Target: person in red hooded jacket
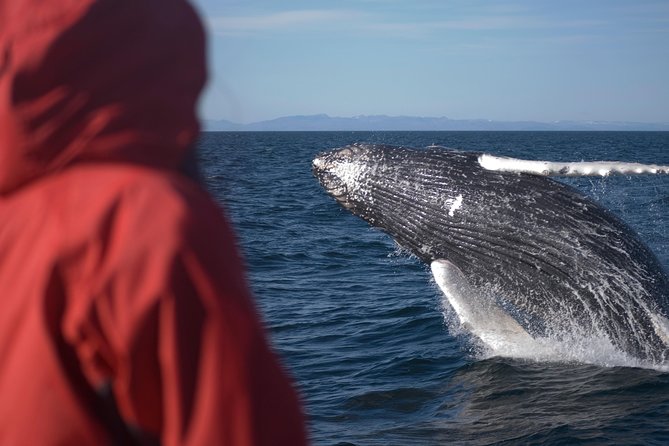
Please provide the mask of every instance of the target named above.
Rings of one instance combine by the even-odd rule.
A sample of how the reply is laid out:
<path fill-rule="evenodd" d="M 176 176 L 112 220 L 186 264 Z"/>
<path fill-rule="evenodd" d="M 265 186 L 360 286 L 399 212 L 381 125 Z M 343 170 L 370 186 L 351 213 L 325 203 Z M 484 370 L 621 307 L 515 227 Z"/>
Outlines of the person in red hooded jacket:
<path fill-rule="evenodd" d="M 297 396 L 269 347 L 250 298 L 231 231 L 216 204 L 200 186 L 183 173 L 199 130 L 194 109 L 205 79 L 204 34 L 196 14 L 184 0 L 0 0 L 0 297 L 0 445 L 162 444 L 167 445 L 301 445 L 307 441 Z"/>

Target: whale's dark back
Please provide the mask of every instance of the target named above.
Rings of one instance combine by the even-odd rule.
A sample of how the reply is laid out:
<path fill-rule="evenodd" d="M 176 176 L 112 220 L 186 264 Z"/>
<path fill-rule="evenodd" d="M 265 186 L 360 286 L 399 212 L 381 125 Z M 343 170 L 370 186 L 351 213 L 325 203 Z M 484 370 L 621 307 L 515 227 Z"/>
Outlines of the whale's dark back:
<path fill-rule="evenodd" d="M 483 169 L 478 162 L 478 154 L 446 150 L 441 148 L 418 149 L 368 145 L 358 145 L 320 156 L 320 168 L 314 168 L 326 190 L 338 185 L 336 197 L 350 211 L 391 235 L 401 246 L 428 263 L 436 259 L 447 259 L 459 267 L 474 286 L 493 294 L 514 310 L 515 314 L 530 332 L 557 335 L 580 326 L 585 330 L 596 329 L 624 351 L 641 358 L 660 362 L 666 359 L 667 347 L 656 328 L 655 315 L 667 317 L 669 281 L 656 257 L 630 228 L 617 217 L 573 188 L 548 178 L 534 175 L 496 172 Z M 336 184 L 332 178 L 339 175 L 343 180 Z M 348 163 L 346 169 L 336 169 L 342 163 Z"/>

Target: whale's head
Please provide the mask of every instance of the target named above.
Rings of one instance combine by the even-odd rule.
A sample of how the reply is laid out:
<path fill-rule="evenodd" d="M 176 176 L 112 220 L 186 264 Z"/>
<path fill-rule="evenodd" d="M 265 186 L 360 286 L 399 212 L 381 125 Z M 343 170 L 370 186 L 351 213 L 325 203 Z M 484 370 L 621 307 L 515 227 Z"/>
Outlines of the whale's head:
<path fill-rule="evenodd" d="M 367 219 L 372 212 L 373 203 L 377 201 L 373 196 L 373 190 L 379 187 L 379 180 L 387 176 L 390 166 L 387 161 L 388 152 L 384 146 L 356 144 L 319 154 L 312 162 L 313 172 L 325 190 L 345 208 L 354 214 Z"/>
<path fill-rule="evenodd" d="M 371 144 L 355 144 L 319 154 L 312 162 L 313 173 L 325 190 L 347 210 L 371 224 L 388 232 L 401 244 L 425 260 L 430 260 L 425 243 L 419 241 L 413 236 L 428 223 L 425 212 L 441 214 L 454 221 L 461 217 L 460 212 L 465 204 L 468 186 L 481 169 L 475 154 L 437 148 L 417 149 Z"/>
<path fill-rule="evenodd" d="M 355 144 L 341 148 L 319 154 L 312 162 L 312 170 L 322 187 L 344 207 L 350 210 L 354 209 L 356 203 L 359 204 L 359 200 L 354 199 L 359 191 L 364 178 L 375 162 L 372 158 L 380 158 L 367 146 Z"/>

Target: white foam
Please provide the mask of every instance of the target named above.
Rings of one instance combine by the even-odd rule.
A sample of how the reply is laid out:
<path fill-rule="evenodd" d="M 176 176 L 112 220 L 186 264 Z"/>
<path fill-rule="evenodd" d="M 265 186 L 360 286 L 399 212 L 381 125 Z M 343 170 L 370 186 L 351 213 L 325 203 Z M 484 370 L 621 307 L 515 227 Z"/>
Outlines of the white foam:
<path fill-rule="evenodd" d="M 578 162 L 557 162 L 536 160 L 528 160 L 482 154 L 478 160 L 480 165 L 486 170 L 517 173 L 526 173 L 547 176 L 607 176 L 613 174 L 633 175 L 648 174 L 669 174 L 669 166 L 650 164 L 631 163 L 612 161 Z"/>
<path fill-rule="evenodd" d="M 445 313 L 450 329 L 454 334 L 467 334 L 476 347 L 475 356 L 479 359 L 485 359 L 493 357 L 503 357 L 519 359 L 537 362 L 572 363 L 590 364 L 605 367 L 626 367 L 651 369 L 665 372 L 669 372 L 669 364 L 665 363 L 660 364 L 642 360 L 632 357 L 614 346 L 608 338 L 602 335 L 579 333 L 577 329 L 572 333 L 563 333 L 561 337 L 553 336 L 540 337 L 522 336 L 509 337 L 508 333 L 496 331 L 482 331 L 480 327 L 475 334 L 469 324 L 455 323 L 454 318 L 448 314 L 448 308 Z"/>

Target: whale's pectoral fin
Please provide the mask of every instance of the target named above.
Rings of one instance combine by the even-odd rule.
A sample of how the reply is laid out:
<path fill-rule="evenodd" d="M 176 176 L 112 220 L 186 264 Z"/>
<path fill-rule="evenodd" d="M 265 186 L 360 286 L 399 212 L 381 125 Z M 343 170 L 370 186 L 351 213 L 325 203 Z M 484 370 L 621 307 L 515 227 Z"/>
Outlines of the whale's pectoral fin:
<path fill-rule="evenodd" d="M 431 262 L 431 270 L 435 281 L 458 316 L 461 324 L 466 325 L 470 325 L 472 319 L 476 318 L 475 312 L 472 306 L 472 302 L 475 301 L 475 293 L 459 268 L 447 260 L 439 259 Z"/>
<path fill-rule="evenodd" d="M 575 162 L 558 162 L 535 160 L 528 160 L 485 154 L 481 154 L 478 159 L 480 166 L 487 170 L 514 173 L 523 173 L 547 176 L 606 176 L 614 174 L 631 175 L 656 174 L 669 174 L 669 166 L 663 165 L 632 163 L 613 161 Z"/>
<path fill-rule="evenodd" d="M 495 348 L 505 344 L 513 344 L 532 341 L 531 337 L 516 320 L 512 317 L 494 301 L 472 287 L 461 270 L 448 260 L 438 259 L 431 263 L 431 268 L 434 279 L 452 308 L 454 309 L 462 326 L 491 347 Z"/>

